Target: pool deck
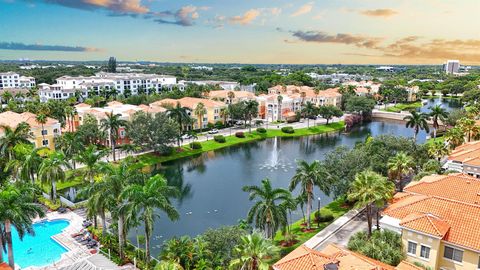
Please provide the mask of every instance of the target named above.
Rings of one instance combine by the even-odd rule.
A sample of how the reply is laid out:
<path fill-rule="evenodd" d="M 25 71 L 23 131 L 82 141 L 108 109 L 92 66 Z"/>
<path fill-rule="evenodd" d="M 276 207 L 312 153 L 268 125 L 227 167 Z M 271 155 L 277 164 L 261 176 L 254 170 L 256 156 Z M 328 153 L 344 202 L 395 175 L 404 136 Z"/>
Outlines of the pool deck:
<path fill-rule="evenodd" d="M 74 238 L 71 237 L 71 235 L 79 232 L 83 229 L 82 222 L 83 224 L 83 218 L 77 214 L 72 211 L 68 211 L 67 213 L 61 214 L 57 212 L 53 212 L 47 213 L 46 217 L 42 219 L 37 219 L 33 222 L 47 221 L 58 220 L 66 220 L 70 223 L 68 227 L 64 229 L 61 233 L 53 236 L 52 238 L 61 245 L 68 251 L 63 253 L 60 259 L 56 262 L 51 265 L 38 267 L 34 266 L 28 267 L 23 269 L 33 270 L 37 270 L 58 269 L 59 267 L 63 267 L 71 265 L 74 263 L 91 256 L 90 249 L 76 242 Z"/>

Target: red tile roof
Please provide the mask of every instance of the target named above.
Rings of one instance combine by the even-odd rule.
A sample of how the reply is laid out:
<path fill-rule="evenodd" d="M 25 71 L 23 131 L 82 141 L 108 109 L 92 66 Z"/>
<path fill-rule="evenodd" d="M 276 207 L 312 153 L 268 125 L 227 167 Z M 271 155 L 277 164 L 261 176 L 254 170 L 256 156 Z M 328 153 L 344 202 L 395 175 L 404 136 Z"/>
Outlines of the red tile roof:
<path fill-rule="evenodd" d="M 12 270 L 12 268 L 6 263 L 0 263 L 0 270 Z"/>
<path fill-rule="evenodd" d="M 419 213 L 411 213 L 403 219 L 400 223 L 401 226 L 407 228 L 423 232 L 442 238 L 447 234 L 450 228 L 449 224 L 441 219 L 431 214 Z"/>

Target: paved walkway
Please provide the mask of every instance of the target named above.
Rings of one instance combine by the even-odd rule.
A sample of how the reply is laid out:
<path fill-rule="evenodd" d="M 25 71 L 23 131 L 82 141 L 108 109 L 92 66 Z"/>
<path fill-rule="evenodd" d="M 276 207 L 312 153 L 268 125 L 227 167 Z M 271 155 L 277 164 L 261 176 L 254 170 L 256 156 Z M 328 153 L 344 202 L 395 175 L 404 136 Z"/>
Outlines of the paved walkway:
<path fill-rule="evenodd" d="M 329 239 L 335 240 L 331 238 L 333 237 L 338 238 L 338 241 L 343 241 L 344 243 L 346 237 L 348 237 L 347 232 L 351 230 L 349 226 L 358 227 L 360 223 L 357 224 L 356 218 L 361 215 L 361 210 L 353 209 L 348 212 L 344 215 L 337 219 L 321 231 L 304 243 L 308 247 L 314 249 L 326 243 L 329 243 Z M 347 229 L 344 232 L 344 238 L 339 233 L 337 237 L 337 235 L 344 227 L 345 229 L 347 225 Z"/>

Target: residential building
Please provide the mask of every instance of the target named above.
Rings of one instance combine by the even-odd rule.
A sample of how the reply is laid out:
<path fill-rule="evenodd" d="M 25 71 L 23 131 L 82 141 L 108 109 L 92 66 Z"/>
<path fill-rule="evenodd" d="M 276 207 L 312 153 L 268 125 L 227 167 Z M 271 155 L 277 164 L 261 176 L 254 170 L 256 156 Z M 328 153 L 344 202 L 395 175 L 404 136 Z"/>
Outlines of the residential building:
<path fill-rule="evenodd" d="M 397 267 L 392 266 L 370 258 L 358 253 L 349 250 L 333 244 L 331 244 L 320 251 L 310 249 L 303 245 L 297 248 L 273 265 L 273 270 L 420 270 L 423 269 L 403 260 Z"/>
<path fill-rule="evenodd" d="M 268 119 L 273 121 L 278 120 L 290 120 L 295 117 L 296 113 L 301 110 L 304 103 L 311 102 L 316 105 L 319 106 L 327 105 L 340 106 L 342 95 L 339 93 L 337 88 L 332 88 L 325 90 L 316 92 L 312 87 L 304 86 L 296 86 L 292 85 L 284 86 L 278 85 L 268 89 L 268 95 L 261 95 L 256 98 L 259 103 L 259 116 L 263 119 Z M 281 96 L 281 104 L 279 101 L 279 96 Z"/>
<path fill-rule="evenodd" d="M 247 91 L 243 91 L 221 90 L 216 90 L 214 91 L 209 91 L 209 92 L 205 94 L 207 95 L 209 99 L 225 102 L 227 104 L 233 104 L 238 103 L 244 101 L 252 100 L 256 100 L 256 97 L 254 93 Z M 230 96 L 234 96 L 231 99 Z"/>
<path fill-rule="evenodd" d="M 113 101 L 108 103 L 106 107 L 98 108 L 100 107 L 92 107 L 87 104 L 81 103 L 75 106 L 75 110 L 77 113 L 73 119 L 73 120 L 67 122 L 65 130 L 68 131 L 75 131 L 82 124 L 87 114 L 88 115 L 93 116 L 100 123 L 102 119 L 107 118 L 107 114 L 120 114 L 120 119 L 127 121 L 131 121 L 133 115 L 137 112 L 142 111 L 146 113 L 150 113 L 154 114 L 167 111 L 164 108 L 156 106 L 138 105 L 140 106 L 125 104 L 117 101 Z M 121 145 L 130 143 L 130 141 L 126 134 L 126 127 L 120 127 L 117 136 L 116 145 Z M 106 141 L 102 144 L 109 146 L 111 145 L 108 135 Z"/>
<path fill-rule="evenodd" d="M 185 97 L 180 99 L 165 99 L 154 102 L 150 106 L 164 107 L 175 106 L 178 102 L 183 107 L 188 108 L 188 115 L 195 119 L 193 127 L 188 126 L 187 129 L 193 128 L 194 129 L 206 128 L 210 124 L 214 124 L 218 122 L 223 122 L 223 118 L 221 116 L 221 110 L 227 106 L 224 102 L 207 99 L 189 97 Z M 195 115 L 195 108 L 201 103 L 205 106 L 206 112 L 201 118 Z"/>
<path fill-rule="evenodd" d="M 371 81 L 357 81 L 351 80 L 353 81 L 348 81 L 342 84 L 345 86 L 354 86 L 356 87 L 355 92 L 356 90 L 357 95 L 364 96 L 368 94 L 377 94 L 379 91 L 381 85 L 382 84 Z"/>
<path fill-rule="evenodd" d="M 0 126 L 7 126 L 13 129 L 15 129 L 20 123 L 25 122 L 30 126 L 32 138 L 30 140 L 37 147 L 47 147 L 51 149 L 55 149 L 55 144 L 54 140 L 57 136 L 61 135 L 61 125 L 59 121 L 52 118 L 48 118 L 45 124 L 38 123 L 36 119 L 36 115 L 32 113 L 28 112 L 21 113 L 21 114 L 10 111 L 5 111 L 7 112 L 0 113 Z M 0 128 L 0 137 L 4 136 L 4 130 Z"/>
<path fill-rule="evenodd" d="M 13 72 L 3 72 L 5 73 L 0 73 L 0 90 L 7 89 L 17 89 L 24 88 L 29 89 L 33 87 L 36 85 L 34 77 L 21 76 L 20 74 Z"/>
<path fill-rule="evenodd" d="M 454 74 L 459 73 L 460 67 L 460 61 L 458 60 L 448 60 L 444 65 L 444 69 L 447 74 Z"/>
<path fill-rule="evenodd" d="M 480 179 L 459 173 L 457 174 L 428 176 L 419 181 L 410 183 L 403 192 L 396 194 L 392 203 L 384 211 L 380 222 L 382 229 L 390 229 L 401 234 L 404 248 L 409 262 L 418 262 L 433 269 L 479 269 L 480 263 Z"/>
<path fill-rule="evenodd" d="M 178 87 L 183 91 L 183 85 L 178 85 L 175 77 L 166 75 L 131 73 L 110 73 L 100 72 L 93 76 L 87 77 L 81 76 L 77 77 L 63 76 L 57 79 L 55 84 L 51 85 L 47 84 L 39 84 L 39 91 L 40 101 L 45 102 L 51 99 L 60 100 L 64 100 L 78 95 L 84 99 L 89 98 L 89 93 L 100 94 L 102 89 L 109 90 L 115 89 L 117 93 L 123 95 L 127 94 L 136 95 L 142 92 L 147 93 L 155 92 L 158 93 L 165 89 L 170 90 L 174 87 Z"/>
<path fill-rule="evenodd" d="M 480 141 L 472 141 L 474 142 L 469 142 L 455 148 L 448 157 L 446 162 L 443 167 L 448 170 L 461 172 L 473 176 L 480 178 Z"/>

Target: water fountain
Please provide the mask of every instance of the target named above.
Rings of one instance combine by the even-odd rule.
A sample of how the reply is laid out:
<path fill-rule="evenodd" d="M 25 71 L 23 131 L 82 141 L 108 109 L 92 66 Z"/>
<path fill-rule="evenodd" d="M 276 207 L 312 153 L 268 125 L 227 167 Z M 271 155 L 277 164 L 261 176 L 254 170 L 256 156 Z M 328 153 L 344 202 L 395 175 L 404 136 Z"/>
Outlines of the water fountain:
<path fill-rule="evenodd" d="M 270 158 L 264 163 L 259 166 L 260 170 L 266 169 L 272 172 L 276 170 L 282 170 L 285 172 L 289 171 L 287 170 L 293 168 L 292 162 L 282 155 L 282 149 L 279 149 L 278 144 L 278 137 L 273 138 L 273 145 L 272 150 L 270 154 Z"/>

